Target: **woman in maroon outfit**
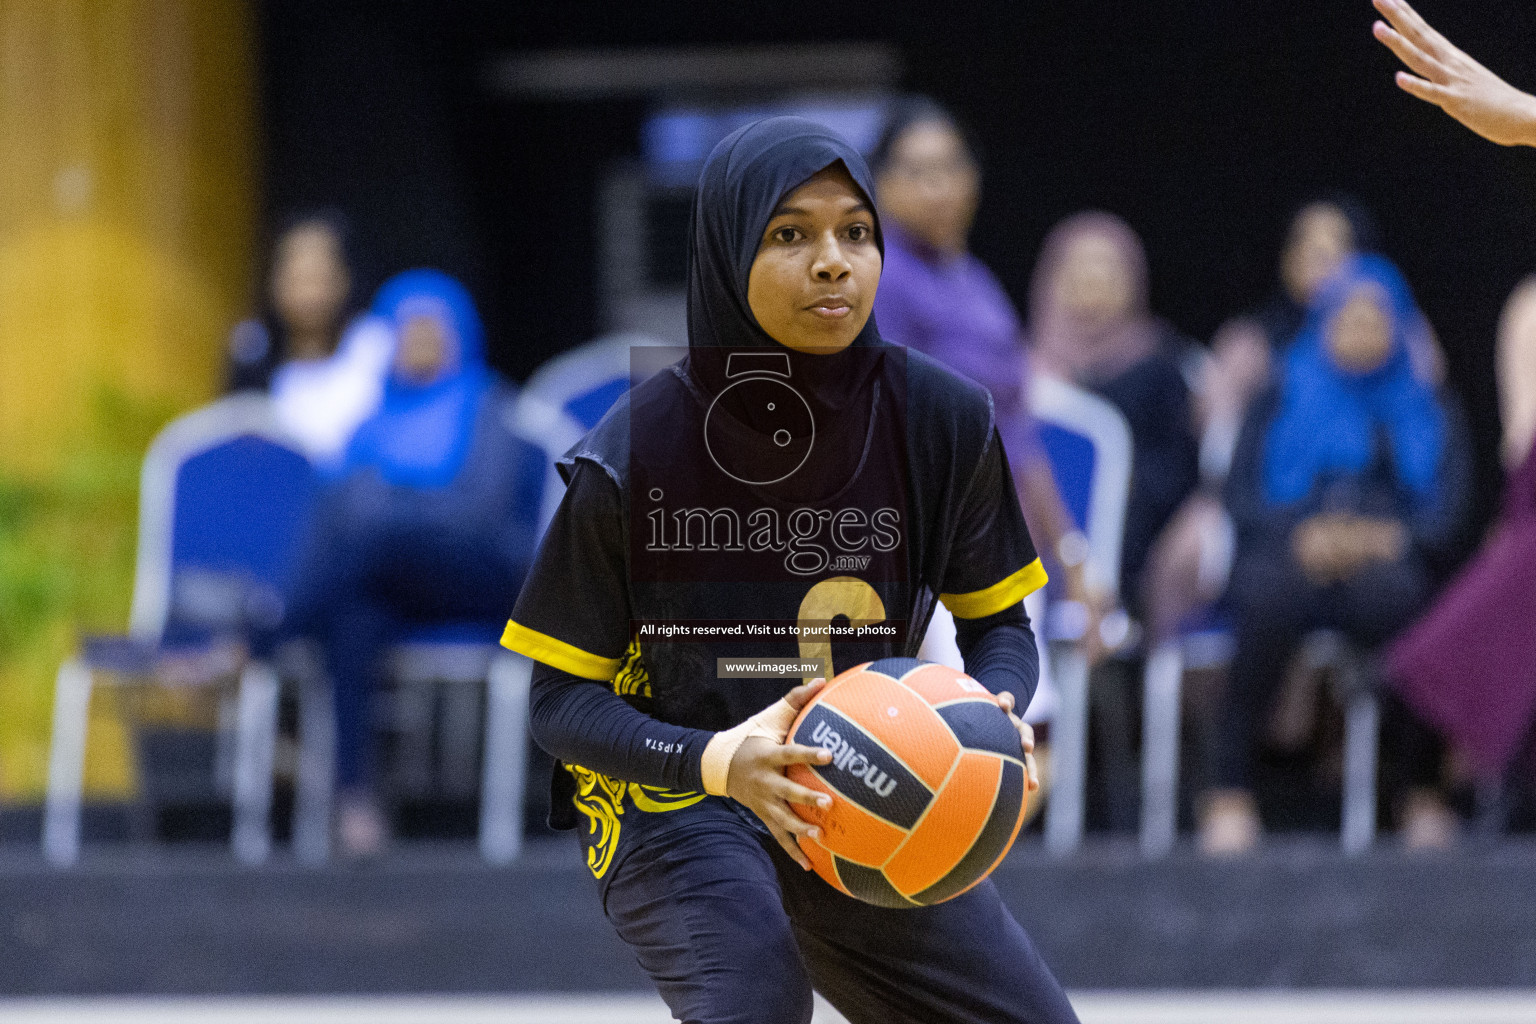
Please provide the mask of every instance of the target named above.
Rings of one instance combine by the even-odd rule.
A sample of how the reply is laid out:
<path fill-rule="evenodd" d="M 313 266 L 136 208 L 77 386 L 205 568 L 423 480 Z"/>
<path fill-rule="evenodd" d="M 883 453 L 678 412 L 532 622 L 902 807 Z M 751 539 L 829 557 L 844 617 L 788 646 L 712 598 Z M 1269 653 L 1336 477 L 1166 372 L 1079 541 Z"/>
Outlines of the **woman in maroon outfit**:
<path fill-rule="evenodd" d="M 1523 751 L 1530 753 L 1533 725 L 1536 721 L 1536 529 L 1536 447 L 1532 446 L 1532 424 L 1527 413 L 1536 379 L 1509 371 L 1526 367 L 1536 346 L 1536 294 L 1529 283 L 1514 293 L 1500 336 L 1501 402 L 1505 423 L 1506 457 L 1523 450 L 1524 458 L 1511 466 L 1501 516 L 1477 556 L 1446 589 L 1427 616 L 1399 640 L 1390 652 L 1389 667 L 1404 697 L 1424 721 L 1438 729 L 1482 780 L 1495 783 L 1507 774 Z"/>

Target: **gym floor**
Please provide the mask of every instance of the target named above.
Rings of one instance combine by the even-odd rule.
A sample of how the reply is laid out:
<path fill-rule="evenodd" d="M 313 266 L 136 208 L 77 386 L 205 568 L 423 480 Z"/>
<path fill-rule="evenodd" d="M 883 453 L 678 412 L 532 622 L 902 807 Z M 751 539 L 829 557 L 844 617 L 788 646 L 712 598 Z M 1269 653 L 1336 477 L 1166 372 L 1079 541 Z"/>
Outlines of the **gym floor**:
<path fill-rule="evenodd" d="M 117 998 L 0 1000 L 0 1019 L 10 1024 L 667 1024 L 671 1019 L 658 999 L 639 996 L 564 996 L 500 998 L 468 997 L 267 998 L 152 999 Z M 1296 1024 L 1523 1024 L 1536 1019 L 1536 992 L 1332 992 L 1282 993 L 1229 991 L 1216 993 L 1079 993 L 1072 998 L 1085 1024 Z M 845 1024 L 844 1018 L 819 1001 L 814 1024 Z"/>

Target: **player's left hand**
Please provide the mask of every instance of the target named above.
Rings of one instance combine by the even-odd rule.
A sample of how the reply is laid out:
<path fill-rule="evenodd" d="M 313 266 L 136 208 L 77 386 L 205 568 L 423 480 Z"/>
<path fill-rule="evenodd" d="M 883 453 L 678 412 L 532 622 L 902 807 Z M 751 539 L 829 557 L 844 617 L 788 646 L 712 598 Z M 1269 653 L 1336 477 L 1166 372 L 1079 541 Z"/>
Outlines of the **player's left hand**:
<path fill-rule="evenodd" d="M 1032 727 L 1014 712 L 1015 699 L 1012 693 L 1006 690 L 996 695 L 999 705 L 1007 713 L 1019 732 L 1028 778 L 1028 792 L 1033 793 L 1039 790 L 1040 786 L 1034 755 L 1035 740 Z"/>

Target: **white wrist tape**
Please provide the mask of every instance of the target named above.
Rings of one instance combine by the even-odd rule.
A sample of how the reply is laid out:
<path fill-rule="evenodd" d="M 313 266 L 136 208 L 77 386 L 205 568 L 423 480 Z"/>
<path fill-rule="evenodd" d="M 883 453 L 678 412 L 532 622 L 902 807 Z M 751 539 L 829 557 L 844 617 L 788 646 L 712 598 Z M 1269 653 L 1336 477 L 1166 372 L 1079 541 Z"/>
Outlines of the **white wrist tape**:
<path fill-rule="evenodd" d="M 727 795 L 727 784 L 730 765 L 738 749 L 748 737 L 762 736 L 777 744 L 783 744 L 798 713 L 786 700 L 781 700 L 730 729 L 716 733 L 704 749 L 701 760 L 701 771 L 705 792 L 711 795 L 722 796 Z"/>

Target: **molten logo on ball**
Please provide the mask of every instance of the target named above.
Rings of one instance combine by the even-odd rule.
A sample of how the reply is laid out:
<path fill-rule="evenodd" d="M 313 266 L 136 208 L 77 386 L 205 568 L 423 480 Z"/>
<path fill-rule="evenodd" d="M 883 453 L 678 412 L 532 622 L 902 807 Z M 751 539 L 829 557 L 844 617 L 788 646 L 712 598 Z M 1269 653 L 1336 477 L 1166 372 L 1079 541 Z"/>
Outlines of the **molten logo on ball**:
<path fill-rule="evenodd" d="M 898 781 L 890 777 L 864 755 L 856 750 L 826 721 L 817 721 L 814 725 L 812 735 L 813 742 L 832 753 L 832 765 L 842 771 L 859 778 L 881 797 L 890 797 Z"/>

